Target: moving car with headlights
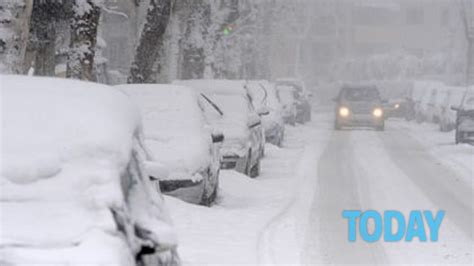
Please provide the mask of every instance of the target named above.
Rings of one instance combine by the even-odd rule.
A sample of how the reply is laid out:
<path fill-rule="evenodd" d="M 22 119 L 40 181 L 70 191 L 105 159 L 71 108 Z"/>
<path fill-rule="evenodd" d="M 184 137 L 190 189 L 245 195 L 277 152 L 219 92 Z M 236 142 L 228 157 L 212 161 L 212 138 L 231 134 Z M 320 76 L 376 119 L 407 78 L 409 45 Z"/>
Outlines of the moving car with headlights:
<path fill-rule="evenodd" d="M 455 140 L 455 144 L 464 143 L 474 143 L 474 87 L 469 87 L 466 92 L 463 98 L 462 102 L 460 106 L 452 106 L 451 109 L 456 111 Z"/>
<path fill-rule="evenodd" d="M 71 80 L 17 76 L 0 76 L 2 103 L 2 145 L 1 154 L 2 170 L 0 176 L 0 217 L 1 221 L 0 240 L 0 264 L 5 265 L 173 265 L 180 263 L 176 251 L 176 237 L 161 194 L 154 187 L 158 185 L 149 177 L 158 178 L 165 176 L 166 172 L 159 166 L 148 160 L 149 156 L 144 148 L 139 112 L 129 98 L 121 92 L 109 86 Z"/>
<path fill-rule="evenodd" d="M 409 121 L 410 120 L 412 120 L 414 116 L 413 103 L 410 98 L 396 98 L 392 99 L 389 99 L 387 103 L 383 105 L 383 109 L 385 113 L 385 118 L 404 118 Z"/>
<path fill-rule="evenodd" d="M 139 106 L 141 110 L 144 124 L 145 140 L 146 145 L 154 156 L 156 161 L 164 165 L 169 170 L 169 176 L 165 179 L 159 181 L 162 193 L 177 197 L 187 202 L 209 206 L 215 199 L 218 191 L 220 160 L 220 145 L 223 140 L 223 135 L 218 133 L 212 133 L 212 129 L 204 117 L 198 94 L 193 89 L 181 86 L 152 84 L 130 84 L 117 86 L 123 91 L 129 95 Z"/>
<path fill-rule="evenodd" d="M 296 91 L 294 87 L 281 85 L 275 87 L 276 89 L 278 99 L 282 106 L 282 114 L 283 120 L 285 124 L 296 125 L 297 115 L 297 108 Z"/>
<path fill-rule="evenodd" d="M 345 86 L 340 90 L 339 94 L 335 100 L 336 102 L 336 117 L 334 127 L 337 131 L 344 127 L 363 126 L 370 126 L 380 131 L 384 130 L 385 121 L 384 112 L 382 108 L 382 101 L 378 89 L 374 86 L 367 85 L 367 86 L 362 85 L 360 86 Z"/>
<path fill-rule="evenodd" d="M 262 116 L 262 124 L 264 129 L 266 142 L 279 146 L 281 146 L 284 138 L 284 132 L 285 128 L 282 114 L 283 110 L 282 106 L 278 99 L 274 85 L 264 80 L 258 81 L 249 81 L 246 85 L 248 91 L 252 98 L 253 103 L 257 110 L 261 110 L 268 109 L 268 115 Z"/>
<path fill-rule="evenodd" d="M 289 86 L 295 88 L 296 111 L 296 123 L 303 123 L 307 122 L 311 120 L 311 105 L 309 100 L 310 94 L 306 89 L 303 82 L 301 80 L 293 78 L 289 78 L 285 79 L 277 79 L 276 84 L 277 88 L 281 86 Z"/>
<path fill-rule="evenodd" d="M 262 125 L 261 116 L 268 114 L 268 110 L 257 110 L 252 103 L 252 99 L 245 88 L 246 81 L 240 80 L 180 80 L 173 83 L 187 86 L 193 88 L 202 94 L 205 101 L 210 104 L 202 105 L 205 109 L 205 115 L 216 129 L 224 133 L 225 138 L 221 152 L 223 156 L 221 166 L 222 169 L 234 169 L 251 177 L 257 177 L 260 173 L 260 162 L 264 154 L 265 142 L 265 138 Z"/>

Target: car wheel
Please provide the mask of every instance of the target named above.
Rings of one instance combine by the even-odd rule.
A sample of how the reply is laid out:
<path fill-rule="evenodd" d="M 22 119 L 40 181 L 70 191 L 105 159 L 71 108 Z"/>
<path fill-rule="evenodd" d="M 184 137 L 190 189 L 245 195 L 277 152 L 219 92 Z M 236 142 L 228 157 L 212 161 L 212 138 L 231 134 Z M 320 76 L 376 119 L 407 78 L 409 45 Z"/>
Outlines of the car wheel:
<path fill-rule="evenodd" d="M 251 168 L 250 172 L 250 176 L 251 178 L 255 178 L 259 176 L 260 174 L 260 160 L 258 160 L 256 164 Z"/>

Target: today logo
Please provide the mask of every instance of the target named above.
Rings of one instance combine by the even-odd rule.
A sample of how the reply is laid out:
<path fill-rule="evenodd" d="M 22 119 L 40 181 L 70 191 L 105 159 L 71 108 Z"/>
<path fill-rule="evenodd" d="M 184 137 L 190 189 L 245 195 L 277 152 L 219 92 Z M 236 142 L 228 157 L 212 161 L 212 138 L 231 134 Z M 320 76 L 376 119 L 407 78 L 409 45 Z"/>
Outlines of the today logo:
<path fill-rule="evenodd" d="M 376 242 L 383 236 L 384 242 L 396 242 L 401 241 L 404 237 L 406 242 L 410 242 L 416 237 L 422 242 L 427 242 L 427 234 L 426 229 L 428 229 L 430 242 L 437 242 L 440 227 L 446 211 L 441 210 L 437 212 L 435 217 L 431 211 L 421 211 L 417 210 L 411 211 L 407 221 L 403 213 L 393 210 L 384 211 L 383 215 L 376 211 L 370 210 L 363 212 L 359 210 L 343 210 L 342 217 L 348 219 L 348 239 L 351 243 L 356 241 L 357 230 L 356 226 L 358 221 L 359 227 L 359 233 L 362 239 L 367 242 Z M 369 231 L 369 221 L 373 221 L 374 229 Z M 425 230 L 425 221 L 427 227 Z"/>

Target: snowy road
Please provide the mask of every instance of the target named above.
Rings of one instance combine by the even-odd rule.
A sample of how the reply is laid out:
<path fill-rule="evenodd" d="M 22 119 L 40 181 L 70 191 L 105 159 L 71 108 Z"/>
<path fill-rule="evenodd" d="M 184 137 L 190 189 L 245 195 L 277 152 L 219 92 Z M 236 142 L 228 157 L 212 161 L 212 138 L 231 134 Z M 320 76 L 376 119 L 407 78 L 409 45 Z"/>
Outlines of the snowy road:
<path fill-rule="evenodd" d="M 320 263 L 337 264 L 368 264 L 373 265 L 388 264 L 414 264 L 418 263 L 431 264 L 472 264 L 473 246 L 473 209 L 472 166 L 465 174 L 471 176 L 460 176 L 460 172 L 454 170 L 438 158 L 434 156 L 417 140 L 408 133 L 400 121 L 388 121 L 385 133 L 368 130 L 339 131 L 332 133 L 328 145 L 323 152 L 318 162 L 317 179 L 317 190 L 312 203 L 309 226 L 306 235 L 305 249 L 303 253 L 303 261 L 309 264 Z M 435 243 L 430 242 L 420 243 L 416 239 L 412 242 L 386 243 L 381 241 L 370 244 L 360 241 L 353 243 L 347 241 L 347 220 L 341 217 L 342 210 L 376 210 L 380 212 L 387 210 L 400 210 L 408 217 L 410 210 L 446 210 L 446 217 L 441 227 L 439 241 Z M 466 156 L 473 156 L 472 150 Z"/>
<path fill-rule="evenodd" d="M 314 121 L 307 125 L 288 128 L 284 148 L 277 148 L 268 144 L 265 158 L 262 165 L 262 176 L 252 180 L 232 171 L 223 171 L 219 201 L 211 209 L 188 204 L 172 198 L 167 198 L 180 238 L 180 251 L 185 265 L 306 265 L 329 264 L 337 265 L 358 263 L 366 265 L 389 264 L 463 264 L 472 265 L 473 245 L 472 237 L 473 225 L 473 187 L 474 147 L 453 144 L 452 134 L 437 132 L 435 127 L 400 121 L 388 121 L 386 131 L 380 132 L 370 130 L 332 131 L 332 113 L 324 112 L 314 114 Z M 373 210 L 399 210 L 407 216 L 411 210 L 445 210 L 446 214 L 439 233 L 439 241 L 422 243 L 416 239 L 412 242 L 387 243 L 380 241 L 371 245 L 363 242 L 351 243 L 347 242 L 347 220 L 342 218 L 341 212 L 348 209 Z"/>

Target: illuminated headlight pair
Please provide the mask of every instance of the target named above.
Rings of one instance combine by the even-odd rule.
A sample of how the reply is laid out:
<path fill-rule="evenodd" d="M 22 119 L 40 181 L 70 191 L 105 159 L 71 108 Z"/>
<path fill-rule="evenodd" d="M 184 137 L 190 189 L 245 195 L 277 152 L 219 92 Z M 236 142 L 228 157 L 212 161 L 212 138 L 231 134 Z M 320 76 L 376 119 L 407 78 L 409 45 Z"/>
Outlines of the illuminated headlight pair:
<path fill-rule="evenodd" d="M 339 114 L 341 117 L 345 117 L 349 116 L 350 112 L 350 110 L 346 107 L 340 107 L 339 110 Z M 375 117 L 379 118 L 383 116 L 383 110 L 380 108 L 375 108 L 372 113 Z"/>

